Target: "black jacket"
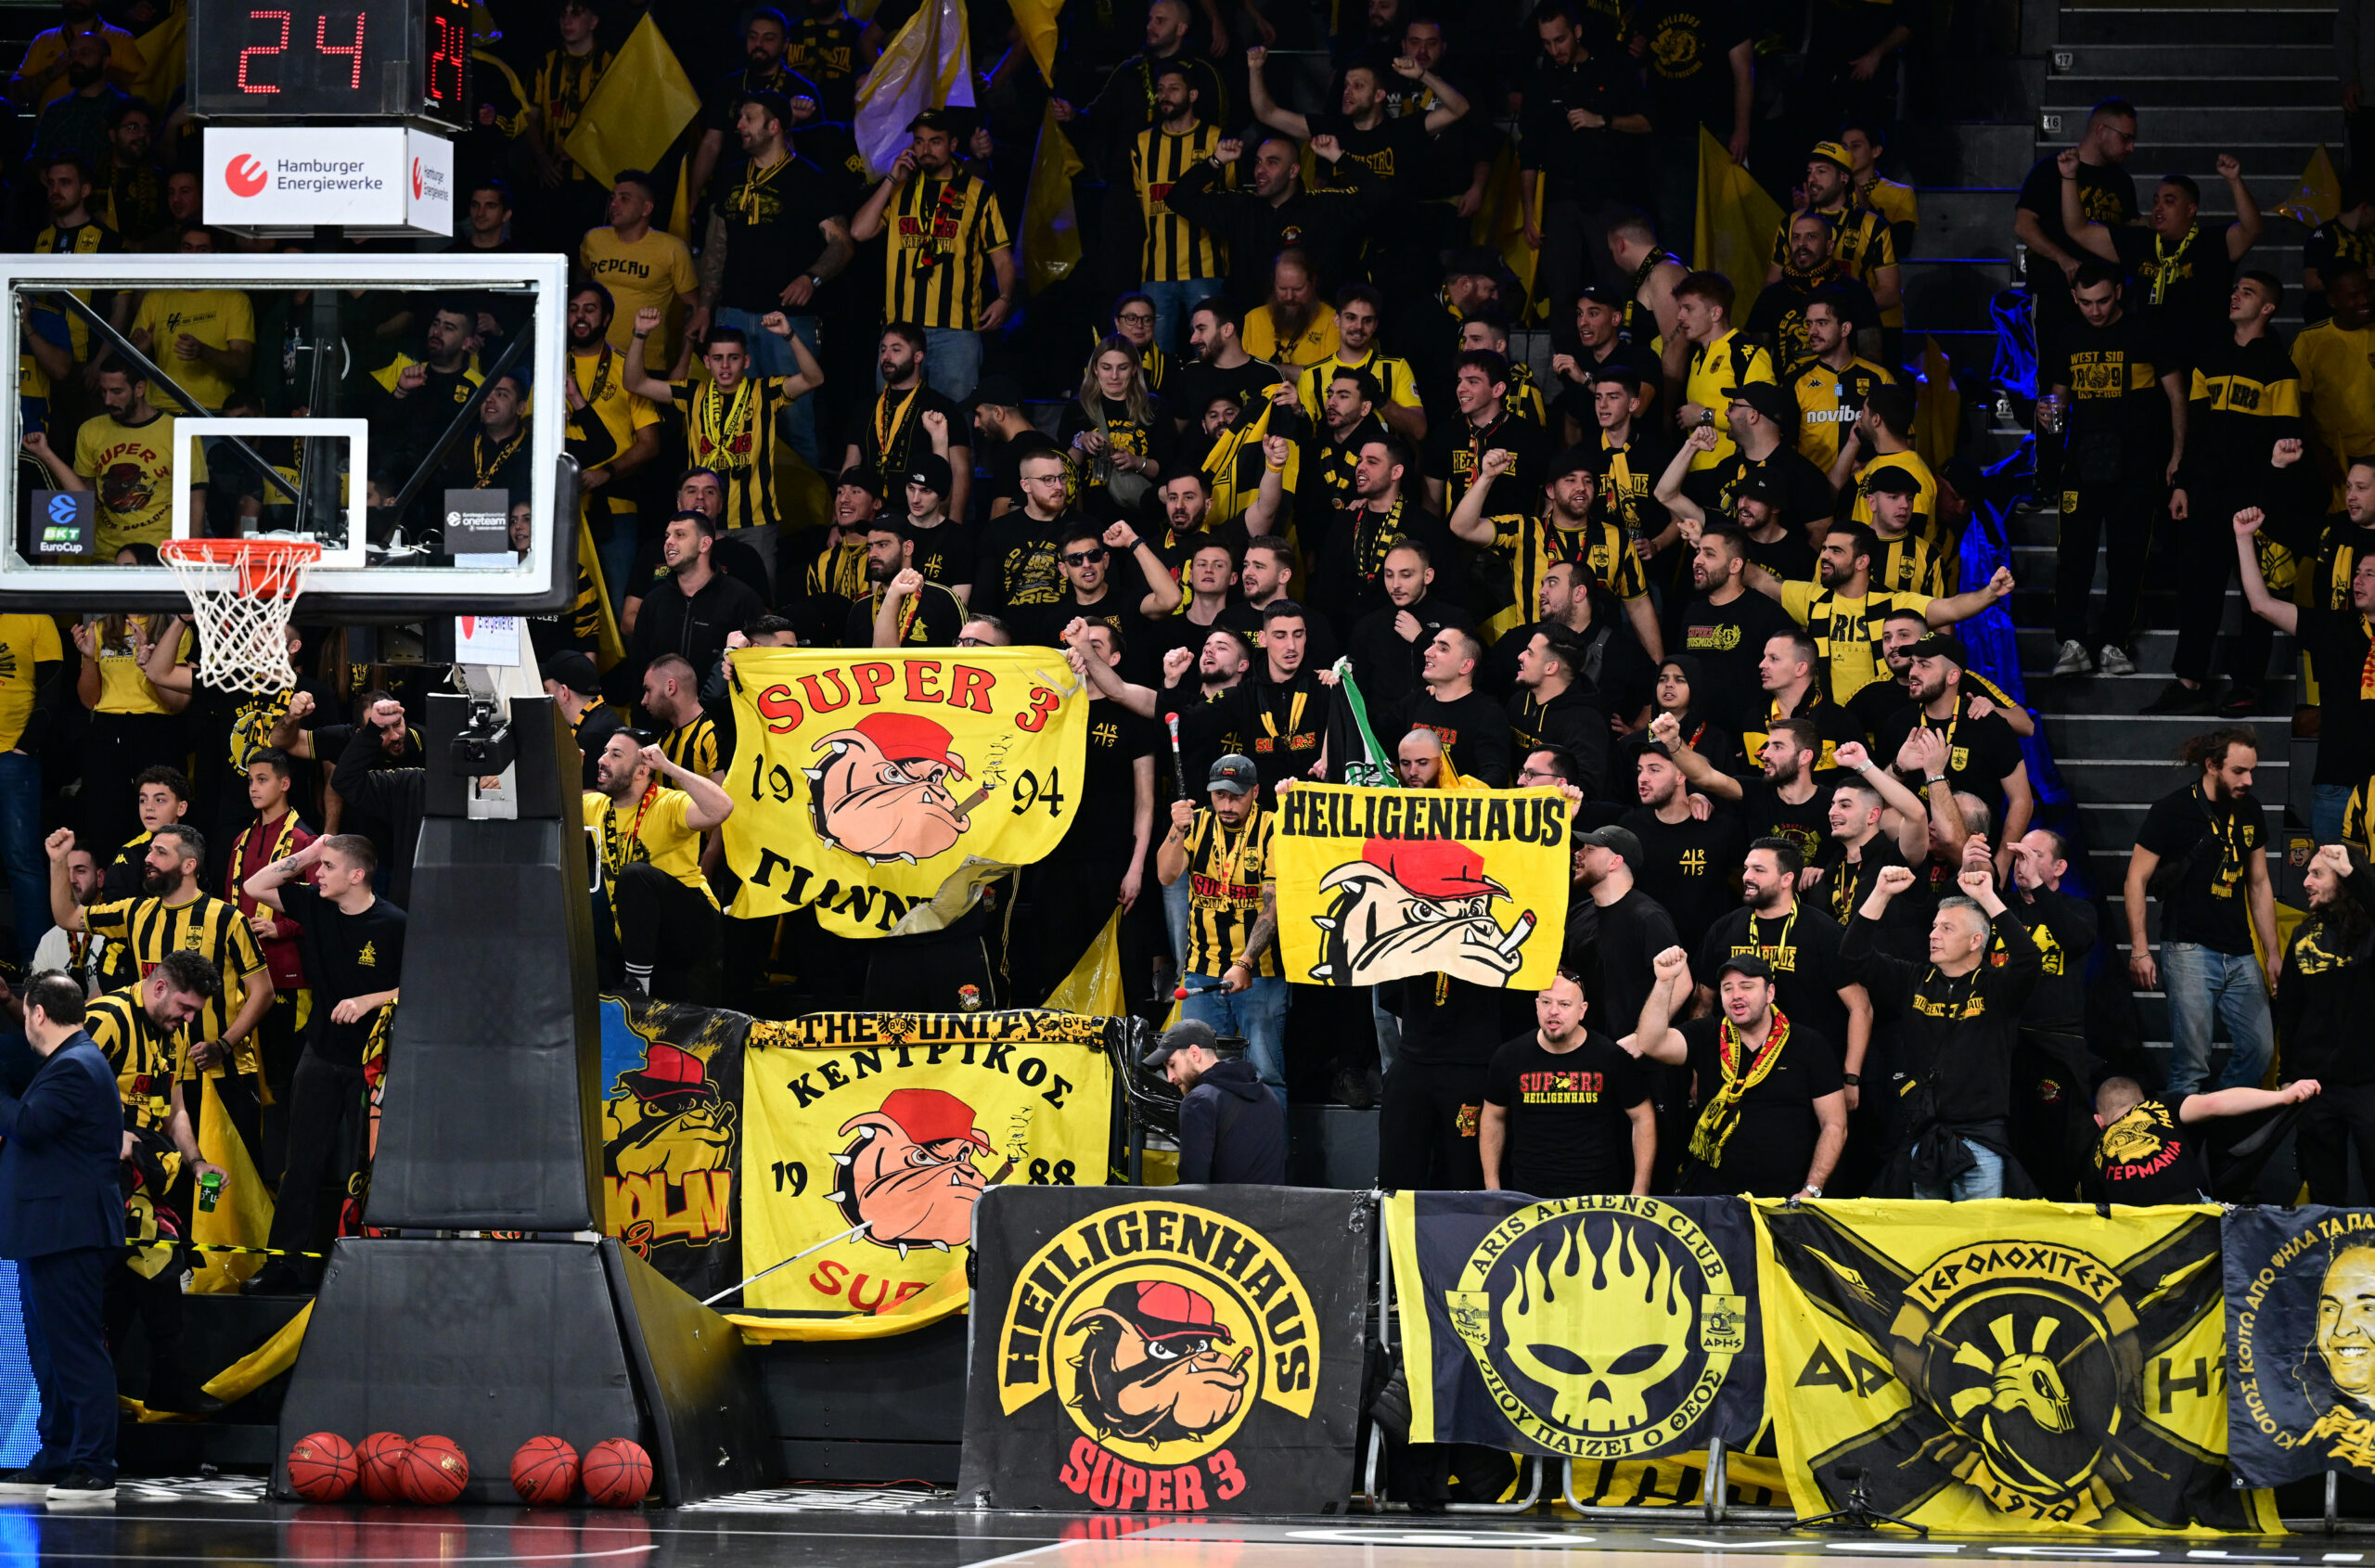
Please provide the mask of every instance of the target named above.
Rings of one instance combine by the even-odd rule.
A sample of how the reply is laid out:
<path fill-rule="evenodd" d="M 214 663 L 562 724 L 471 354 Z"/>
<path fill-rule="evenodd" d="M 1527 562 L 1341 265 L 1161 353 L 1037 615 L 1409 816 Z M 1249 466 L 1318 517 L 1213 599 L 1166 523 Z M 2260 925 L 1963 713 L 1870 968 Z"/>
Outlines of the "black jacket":
<path fill-rule="evenodd" d="M 1338 174 L 1347 183 L 1316 191 L 1299 188 L 1276 207 L 1246 187 L 1231 189 L 1219 186 L 1221 170 L 1208 160 L 1199 163 L 1172 186 L 1167 200 L 1173 212 L 1226 242 L 1234 262 L 1230 291 L 1247 309 L 1262 303 L 1270 284 L 1270 263 L 1282 249 L 1300 247 L 1312 256 L 1321 291 L 1332 294 L 1373 215 L 1383 206 L 1386 192 L 1366 168 L 1351 159 L 1339 160 Z"/>
<path fill-rule="evenodd" d="M 653 659 L 671 652 L 686 658 L 697 672 L 712 669 L 725 648 L 728 634 L 745 630 L 767 607 L 748 585 L 720 571 L 688 600 L 673 580 L 654 585 L 643 598 L 626 653 L 638 676 Z"/>
<path fill-rule="evenodd" d="M 423 766 L 387 766 L 377 728 L 357 725 L 333 772 L 331 785 L 351 808 L 392 823 L 389 898 L 398 908 L 409 907 L 409 878 L 425 808 L 427 769 Z"/>
<path fill-rule="evenodd" d="M 1283 1186 L 1286 1180 L 1286 1126 L 1283 1104 L 1263 1083 L 1252 1063 L 1236 1058 L 1218 1060 L 1184 1098 L 1179 1116 L 1179 1182 L 1183 1185 L 1230 1183 Z"/>

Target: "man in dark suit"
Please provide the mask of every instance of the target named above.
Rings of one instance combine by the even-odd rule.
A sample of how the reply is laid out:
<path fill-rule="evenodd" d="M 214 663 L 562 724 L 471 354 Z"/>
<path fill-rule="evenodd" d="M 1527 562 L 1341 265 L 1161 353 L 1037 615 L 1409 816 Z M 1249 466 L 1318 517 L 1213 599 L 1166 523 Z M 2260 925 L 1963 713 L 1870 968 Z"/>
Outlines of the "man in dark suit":
<path fill-rule="evenodd" d="M 24 992 L 25 1034 L 43 1061 L 20 1097 L 0 1091 L 0 1256 L 17 1262 L 27 1346 L 40 1394 L 40 1448 L 27 1468 L 0 1478 L 0 1497 L 43 1495 L 49 1503 L 112 1503 L 115 1494 L 116 1381 L 103 1326 L 103 1288 L 108 1270 L 123 1253 L 125 1227 L 118 1168 L 128 1140 L 115 1073 L 82 1026 L 85 998 L 79 982 L 54 969 L 34 975 Z"/>

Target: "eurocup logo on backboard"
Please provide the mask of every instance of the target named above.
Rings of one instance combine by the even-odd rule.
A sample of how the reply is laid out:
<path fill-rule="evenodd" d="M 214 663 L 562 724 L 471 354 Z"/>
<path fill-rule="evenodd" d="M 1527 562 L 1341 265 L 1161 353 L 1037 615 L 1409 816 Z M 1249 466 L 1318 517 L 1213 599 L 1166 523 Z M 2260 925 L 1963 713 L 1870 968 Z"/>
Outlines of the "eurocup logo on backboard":
<path fill-rule="evenodd" d="M 225 169 L 225 183 L 233 195 L 244 199 L 254 197 L 263 190 L 270 178 L 267 172 L 254 156 L 242 154 L 232 160 Z"/>
<path fill-rule="evenodd" d="M 47 515 L 51 522 L 61 525 L 68 525 L 76 521 L 81 508 L 70 495 L 60 493 L 53 495 L 47 508 Z"/>

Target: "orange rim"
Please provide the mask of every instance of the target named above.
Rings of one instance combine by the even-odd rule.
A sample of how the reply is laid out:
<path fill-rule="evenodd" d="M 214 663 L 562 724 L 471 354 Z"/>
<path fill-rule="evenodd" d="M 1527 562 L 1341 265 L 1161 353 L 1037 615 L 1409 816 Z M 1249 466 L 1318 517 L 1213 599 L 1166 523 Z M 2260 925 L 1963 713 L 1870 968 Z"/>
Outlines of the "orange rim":
<path fill-rule="evenodd" d="M 322 558 L 323 546 L 315 541 L 252 538 L 198 538 L 169 539 L 159 545 L 160 557 L 175 565 L 225 567 L 237 570 L 239 591 L 250 596 L 285 597 L 293 590 L 293 568 L 311 565 Z"/>

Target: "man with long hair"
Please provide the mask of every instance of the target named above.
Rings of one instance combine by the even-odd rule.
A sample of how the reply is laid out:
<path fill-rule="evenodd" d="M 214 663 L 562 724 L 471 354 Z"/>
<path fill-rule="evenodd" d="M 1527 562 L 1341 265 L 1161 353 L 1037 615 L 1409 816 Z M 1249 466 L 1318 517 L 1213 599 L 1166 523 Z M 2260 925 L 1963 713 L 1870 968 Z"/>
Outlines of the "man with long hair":
<path fill-rule="evenodd" d="M 2375 1080 L 2355 1046 L 2375 1004 L 2375 881 L 2364 853 L 2343 843 L 2321 845 L 2304 875 L 2309 916 L 2294 930 L 2277 990 L 2276 1024 L 2280 1080 L 2316 1079 L 2326 1090 L 2303 1110 L 2298 1130 L 2300 1167 L 2313 1203 L 2346 1202 L 2349 1150 L 2355 1143 L 2363 1166 L 2375 1169 Z"/>

